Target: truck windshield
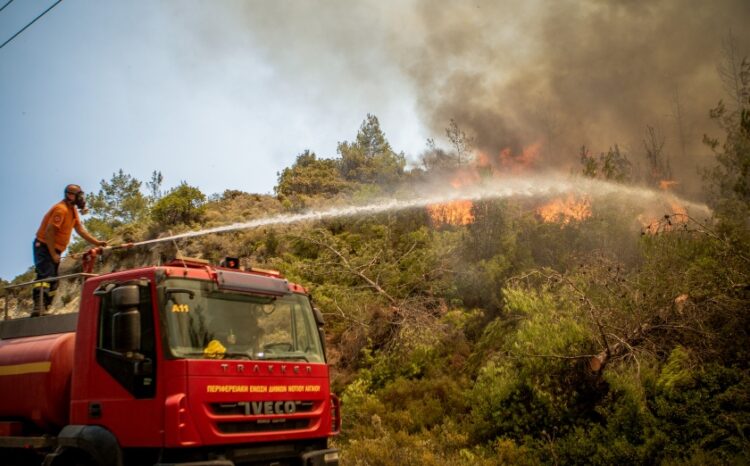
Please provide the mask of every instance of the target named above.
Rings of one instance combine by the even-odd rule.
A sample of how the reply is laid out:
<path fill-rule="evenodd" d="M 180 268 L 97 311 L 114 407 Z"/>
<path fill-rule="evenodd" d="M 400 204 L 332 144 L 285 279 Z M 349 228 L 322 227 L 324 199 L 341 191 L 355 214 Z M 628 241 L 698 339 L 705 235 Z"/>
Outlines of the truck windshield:
<path fill-rule="evenodd" d="M 179 279 L 167 279 L 159 286 L 169 350 L 175 358 L 210 359 L 294 360 L 312 362 L 325 362 L 312 309 L 307 297 L 299 294 L 289 294 L 278 298 L 257 296 L 220 290 L 214 281 Z"/>

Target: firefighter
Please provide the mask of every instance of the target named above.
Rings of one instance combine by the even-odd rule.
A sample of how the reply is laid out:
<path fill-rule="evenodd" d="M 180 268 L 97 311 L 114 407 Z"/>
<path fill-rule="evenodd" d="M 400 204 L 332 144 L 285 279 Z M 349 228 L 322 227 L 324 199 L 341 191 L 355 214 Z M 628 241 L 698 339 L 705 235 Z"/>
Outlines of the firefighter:
<path fill-rule="evenodd" d="M 33 244 L 33 253 L 37 280 L 57 277 L 61 255 L 67 246 L 73 229 L 88 242 L 97 246 L 105 246 L 107 241 L 101 241 L 91 235 L 82 225 L 78 209 L 85 210 L 85 194 L 79 185 L 71 184 L 65 187 L 63 200 L 56 204 L 46 213 L 36 234 Z M 40 316 L 51 303 L 58 285 L 58 281 L 35 283 L 33 290 L 34 308 L 31 316 Z"/>

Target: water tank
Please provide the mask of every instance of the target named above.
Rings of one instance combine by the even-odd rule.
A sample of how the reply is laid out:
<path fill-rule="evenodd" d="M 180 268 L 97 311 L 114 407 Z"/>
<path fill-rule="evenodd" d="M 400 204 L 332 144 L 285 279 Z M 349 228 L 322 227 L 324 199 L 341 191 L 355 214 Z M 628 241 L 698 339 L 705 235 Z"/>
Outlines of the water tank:
<path fill-rule="evenodd" d="M 75 338 L 75 333 L 58 333 L 52 334 L 0 340 L 0 420 L 24 420 L 29 421 L 46 433 L 53 433 L 68 423 L 70 400 L 70 390 Z"/>

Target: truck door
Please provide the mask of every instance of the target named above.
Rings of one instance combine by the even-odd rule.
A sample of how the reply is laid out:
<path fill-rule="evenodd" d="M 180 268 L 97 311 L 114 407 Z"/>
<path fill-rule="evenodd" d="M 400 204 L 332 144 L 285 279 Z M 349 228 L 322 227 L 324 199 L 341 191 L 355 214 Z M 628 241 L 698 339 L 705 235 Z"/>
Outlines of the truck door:
<path fill-rule="evenodd" d="M 162 439 L 162 425 L 163 407 L 157 396 L 157 343 L 151 282 L 142 279 L 101 285 L 93 293 L 99 297 L 99 310 L 87 315 L 96 316 L 95 343 L 93 360 L 89 359 L 88 370 L 83 374 L 73 374 L 86 378 L 73 402 L 72 417 L 75 423 L 81 423 L 81 416 L 86 418 L 85 424 L 96 424 L 107 428 L 114 434 L 123 447 L 139 447 L 160 446 Z"/>

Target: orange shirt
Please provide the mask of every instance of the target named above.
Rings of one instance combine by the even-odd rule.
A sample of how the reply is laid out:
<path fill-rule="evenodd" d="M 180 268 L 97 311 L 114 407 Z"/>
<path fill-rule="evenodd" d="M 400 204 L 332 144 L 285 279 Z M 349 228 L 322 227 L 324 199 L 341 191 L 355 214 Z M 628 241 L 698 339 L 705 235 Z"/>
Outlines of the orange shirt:
<path fill-rule="evenodd" d="M 53 206 L 44 217 L 36 235 L 36 239 L 46 244 L 46 231 L 49 225 L 54 225 L 55 231 L 54 248 L 59 251 L 64 251 L 69 242 L 72 231 L 74 227 L 80 224 L 78 213 L 76 207 L 65 202 L 61 201 Z"/>

